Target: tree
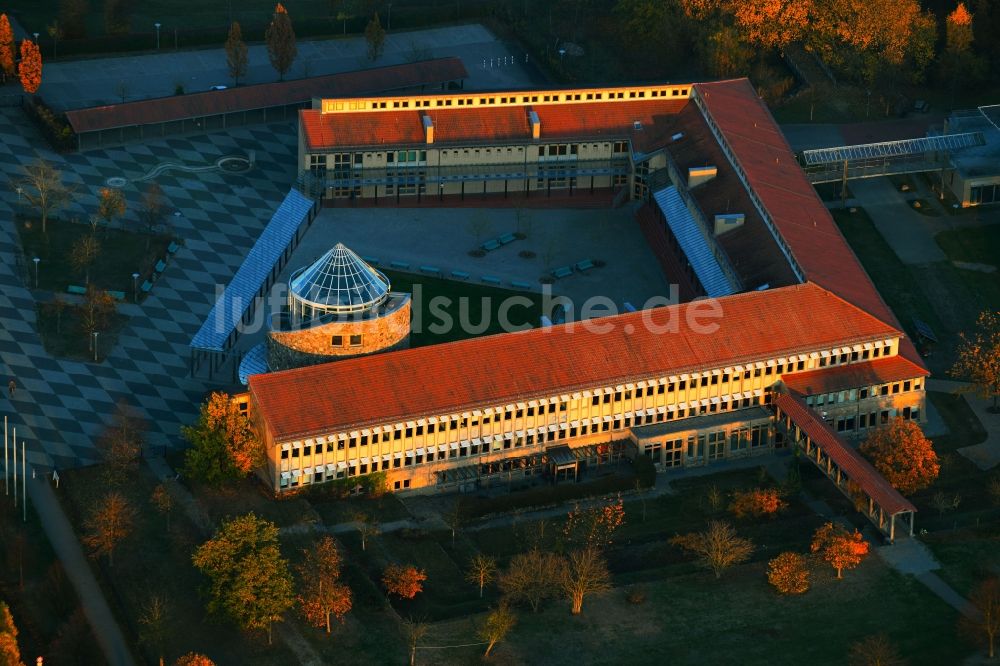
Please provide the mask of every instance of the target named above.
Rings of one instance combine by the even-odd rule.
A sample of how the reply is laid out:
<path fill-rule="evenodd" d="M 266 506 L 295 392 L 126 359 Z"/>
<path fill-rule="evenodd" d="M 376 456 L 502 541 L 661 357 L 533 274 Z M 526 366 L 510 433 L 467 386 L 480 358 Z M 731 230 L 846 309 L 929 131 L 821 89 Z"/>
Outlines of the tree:
<path fill-rule="evenodd" d="M 1000 579 L 994 576 L 981 581 L 972 591 L 969 596 L 969 601 L 977 612 L 978 617 L 974 619 L 963 616 L 960 621 L 963 633 L 985 644 L 990 660 L 996 656 L 996 647 L 997 641 L 1000 636 Z"/>
<path fill-rule="evenodd" d="M 115 311 L 114 299 L 106 291 L 98 290 L 92 285 L 88 283 L 83 303 L 79 308 L 81 332 L 88 337 L 88 342 L 93 352 L 94 334 L 106 330 Z"/>
<path fill-rule="evenodd" d="M 7 666 L 24 666 L 21 660 L 21 655 L 17 641 L 18 631 L 9 608 L 5 602 L 0 601 L 0 664 Z"/>
<path fill-rule="evenodd" d="M 73 243 L 70 253 L 70 261 L 74 268 L 79 272 L 83 272 L 85 276 L 85 284 L 89 286 L 89 269 L 99 254 L 101 248 L 100 243 L 93 234 L 81 236 Z"/>
<path fill-rule="evenodd" d="M 562 560 L 554 554 L 533 547 L 528 552 L 515 555 L 510 561 L 508 568 L 499 580 L 499 586 L 502 592 L 514 602 L 526 602 L 531 608 L 533 612 L 537 612 L 542 602 L 558 593 L 559 577 L 563 569 Z"/>
<path fill-rule="evenodd" d="M 152 595 L 144 606 L 138 619 L 140 628 L 139 633 L 140 642 L 146 645 L 157 654 L 159 665 L 163 666 L 164 662 L 163 654 L 167 639 L 169 624 L 167 609 L 164 599 L 158 595 Z"/>
<path fill-rule="evenodd" d="M 57 58 L 57 48 L 59 40 L 64 37 L 64 31 L 58 19 L 55 19 L 52 23 L 46 26 L 46 32 L 53 40 L 53 58 Z"/>
<path fill-rule="evenodd" d="M 245 475 L 264 464 L 265 456 L 263 444 L 251 422 L 225 392 L 213 392 L 202 406 L 198 422 L 193 426 L 183 427 L 182 434 L 192 446 L 185 455 L 185 470 L 187 474 L 209 485 L 217 486 L 230 479 Z"/>
<path fill-rule="evenodd" d="M 431 626 L 425 622 L 410 618 L 402 621 L 402 627 L 410 652 L 410 666 L 415 666 L 415 656 L 417 647 L 419 643 L 428 632 Z"/>
<path fill-rule="evenodd" d="M 423 591 L 423 583 L 427 578 L 426 572 L 411 565 L 404 565 L 390 564 L 383 572 L 382 581 L 388 592 L 405 599 L 412 599 L 419 593 Z"/>
<path fill-rule="evenodd" d="M 342 32 L 346 36 L 346 21 L 357 16 L 358 8 L 358 3 L 354 0 L 332 0 L 331 5 L 331 16 L 342 22 Z"/>
<path fill-rule="evenodd" d="M 987 310 L 981 313 L 978 318 L 975 332 L 971 335 L 959 332 L 960 342 L 957 352 L 958 358 L 950 373 L 953 377 L 967 379 L 972 382 L 972 389 L 984 398 L 993 398 L 992 412 L 997 412 L 1000 395 L 1000 311 Z"/>
<path fill-rule="evenodd" d="M 169 533 L 170 527 L 170 520 L 173 504 L 173 498 L 166 485 L 167 482 L 160 482 L 154 489 L 150 499 L 156 510 L 165 516 L 166 520 L 166 528 Z"/>
<path fill-rule="evenodd" d="M 104 187 L 99 190 L 98 214 L 109 226 L 115 218 L 123 216 L 126 211 L 126 201 L 123 193 L 120 189 Z"/>
<path fill-rule="evenodd" d="M 14 75 L 15 69 L 14 46 L 14 38 L 12 29 L 7 14 L 3 13 L 0 16 L 0 68 L 5 79 Z"/>
<path fill-rule="evenodd" d="M 131 0 L 104 0 L 104 17 L 105 29 L 108 35 L 124 35 L 128 33 L 130 28 Z"/>
<path fill-rule="evenodd" d="M 59 5 L 59 22 L 62 27 L 63 33 L 66 38 L 82 38 L 87 36 L 86 23 L 86 19 L 90 11 L 88 0 L 60 0 Z"/>
<path fill-rule="evenodd" d="M 147 427 L 144 421 L 128 403 L 124 398 L 117 403 L 111 422 L 96 441 L 104 459 L 106 475 L 109 485 L 122 482 L 129 474 L 138 461 L 142 448 L 145 432 Z"/>
<path fill-rule="evenodd" d="M 297 55 L 296 39 L 292 25 L 286 9 L 278 2 L 271 22 L 266 30 L 265 39 L 270 61 L 275 70 L 279 73 L 279 80 L 283 80 L 284 74 L 289 70 Z"/>
<path fill-rule="evenodd" d="M 41 84 L 42 76 L 42 61 L 40 51 L 36 44 L 26 39 L 21 42 L 20 51 L 20 62 L 18 66 L 18 71 L 19 77 L 23 90 L 29 94 L 33 94 L 37 91 Z"/>
<path fill-rule="evenodd" d="M 781 494 L 776 488 L 757 488 L 746 491 L 735 491 L 729 509 L 737 518 L 743 518 L 747 516 L 759 517 L 764 516 L 772 516 L 787 507 L 787 503 L 781 498 Z"/>
<path fill-rule="evenodd" d="M 701 565 L 713 571 L 716 578 L 720 578 L 724 571 L 734 565 L 744 562 L 749 559 L 755 547 L 750 540 L 738 536 L 734 528 L 727 523 L 720 521 L 710 521 L 707 531 L 672 537 L 669 542 L 696 555 Z"/>
<path fill-rule="evenodd" d="M 384 50 L 384 46 L 386 37 L 386 33 L 380 22 L 377 11 L 367 25 L 364 33 L 367 46 L 367 56 L 369 60 L 374 61 L 381 57 Z"/>
<path fill-rule="evenodd" d="M 940 466 L 931 441 L 925 437 L 918 424 L 897 416 L 887 427 L 877 429 L 870 434 L 860 448 L 861 452 L 872 461 L 874 466 L 899 492 L 908 495 L 931 485 L 940 472 Z"/>
<path fill-rule="evenodd" d="M 144 193 L 138 215 L 148 234 L 153 234 L 157 227 L 163 223 L 165 217 L 167 202 L 162 188 L 155 182 L 151 182 Z"/>
<path fill-rule="evenodd" d="M 471 559 L 466 575 L 466 580 L 473 584 L 478 585 L 481 599 L 483 597 L 484 587 L 490 583 L 495 579 L 497 572 L 496 560 L 491 556 L 479 553 Z"/>
<path fill-rule="evenodd" d="M 366 550 L 367 541 L 371 538 L 378 535 L 379 531 L 379 526 L 375 523 L 370 515 L 364 512 L 358 512 L 354 514 L 353 519 L 356 524 L 359 535 L 361 539 L 362 551 Z"/>
<path fill-rule="evenodd" d="M 231 25 L 229 30 L 228 37 L 225 43 L 225 48 L 227 63 L 229 74 L 234 80 L 234 85 L 238 86 L 240 78 L 246 75 L 248 67 L 248 48 L 242 38 L 241 27 L 239 23 L 234 21 Z"/>
<path fill-rule="evenodd" d="M 517 616 L 506 603 L 501 603 L 497 608 L 488 614 L 479 628 L 477 634 L 480 639 L 488 645 L 483 656 L 488 657 L 496 644 L 504 639 L 517 622 Z"/>
<path fill-rule="evenodd" d="M 733 4 L 733 13 L 744 40 L 748 43 L 765 49 L 780 48 L 801 39 L 810 22 L 811 15 L 815 10 L 811 0 L 741 0 Z"/>
<path fill-rule="evenodd" d="M 317 627 L 325 627 L 328 635 L 331 631 L 331 616 L 341 622 L 352 607 L 352 597 L 350 589 L 339 581 L 341 564 L 341 557 L 335 541 L 332 536 L 326 535 L 313 548 L 303 550 L 303 562 L 299 568 L 303 591 L 298 595 L 303 614 L 308 622 Z"/>
<path fill-rule="evenodd" d="M 61 319 L 63 314 L 69 305 L 65 298 L 60 294 L 54 294 L 52 300 L 49 302 L 48 307 L 50 313 L 56 317 L 56 330 L 57 334 L 61 334 Z"/>
<path fill-rule="evenodd" d="M 287 561 L 281 555 L 278 543 L 278 528 L 271 522 L 250 513 L 223 522 L 213 537 L 198 548 L 192 558 L 193 564 L 210 579 L 208 611 L 225 613 L 245 630 L 266 630 L 270 645 L 272 626 L 294 602 L 293 582 Z"/>
<path fill-rule="evenodd" d="M 47 233 L 47 223 L 49 215 L 61 209 L 71 198 L 72 190 L 62 183 L 62 173 L 43 159 L 39 159 L 33 163 L 23 168 L 24 176 L 16 185 L 21 188 L 21 193 L 31 206 L 38 209 L 41 220 L 43 234 Z"/>
<path fill-rule="evenodd" d="M 450 529 L 452 545 L 455 544 L 456 533 L 461 526 L 463 521 L 462 502 L 461 497 L 456 497 L 449 509 L 441 516 Z"/>
<path fill-rule="evenodd" d="M 809 572 L 805 556 L 798 553 L 787 551 L 768 561 L 768 582 L 781 594 L 789 595 L 805 593 L 809 588 Z"/>
<path fill-rule="evenodd" d="M 124 496 L 116 491 L 111 491 L 100 500 L 89 518 L 85 523 L 86 531 L 83 541 L 93 552 L 93 556 L 107 555 L 109 566 L 113 566 L 113 554 L 115 549 L 131 532 L 133 527 L 135 512 Z"/>
<path fill-rule="evenodd" d="M 884 633 L 869 636 L 856 643 L 852 644 L 849 654 L 849 666 L 903 666 L 904 662 L 895 648 Z"/>
<path fill-rule="evenodd" d="M 837 571 L 837 579 L 842 579 L 842 570 L 856 568 L 869 553 L 869 545 L 857 530 L 851 532 L 841 526 L 828 522 L 816 530 L 811 545 L 811 552 L 817 553 Z"/>
<path fill-rule="evenodd" d="M 215 662 L 206 656 L 198 653 L 191 652 L 177 659 L 174 666 L 215 666 Z"/>
<path fill-rule="evenodd" d="M 573 551 L 568 558 L 568 564 L 564 567 L 559 580 L 560 586 L 571 602 L 571 613 L 575 615 L 581 612 L 585 595 L 599 593 L 610 589 L 610 576 L 605 559 L 596 547 L 589 546 L 580 550 Z"/>
<path fill-rule="evenodd" d="M 602 548 L 611 544 L 614 533 L 624 523 L 625 515 L 622 498 L 618 496 L 616 500 L 606 504 L 580 509 L 578 505 L 568 514 L 563 532 L 568 542 L 580 547 L 591 547 Z"/>

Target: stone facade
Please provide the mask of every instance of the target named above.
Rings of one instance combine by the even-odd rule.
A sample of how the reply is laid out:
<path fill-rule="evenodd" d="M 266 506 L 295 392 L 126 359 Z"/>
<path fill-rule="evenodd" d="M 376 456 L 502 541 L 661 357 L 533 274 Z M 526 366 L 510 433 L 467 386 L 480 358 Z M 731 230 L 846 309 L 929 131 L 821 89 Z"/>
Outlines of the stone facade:
<path fill-rule="evenodd" d="M 271 370 L 275 371 L 407 347 L 409 341 L 411 310 L 411 298 L 409 294 L 392 293 L 385 312 L 363 318 L 347 317 L 295 330 L 270 330 L 267 335 L 268 361 Z M 361 340 L 352 339 L 359 335 Z"/>

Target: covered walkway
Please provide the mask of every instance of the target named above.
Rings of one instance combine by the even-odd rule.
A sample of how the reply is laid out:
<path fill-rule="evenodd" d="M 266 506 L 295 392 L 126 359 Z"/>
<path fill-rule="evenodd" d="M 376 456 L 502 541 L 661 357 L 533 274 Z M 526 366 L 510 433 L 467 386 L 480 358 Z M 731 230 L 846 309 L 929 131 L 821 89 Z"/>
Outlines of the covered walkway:
<path fill-rule="evenodd" d="M 913 536 L 915 506 L 893 488 L 883 476 L 798 397 L 789 393 L 777 394 L 774 402 L 778 427 L 782 427 L 790 441 L 798 446 L 806 455 L 837 487 L 842 493 L 853 501 L 858 507 L 891 541 L 895 541 L 897 517 L 905 519 L 909 534 Z"/>

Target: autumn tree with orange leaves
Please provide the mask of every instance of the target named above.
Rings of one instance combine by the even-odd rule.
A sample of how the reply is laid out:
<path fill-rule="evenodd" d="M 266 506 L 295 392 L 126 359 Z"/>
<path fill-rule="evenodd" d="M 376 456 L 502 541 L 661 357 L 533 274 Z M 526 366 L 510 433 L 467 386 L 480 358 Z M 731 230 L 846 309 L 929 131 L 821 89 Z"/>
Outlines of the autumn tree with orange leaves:
<path fill-rule="evenodd" d="M 586 547 L 603 548 L 611 544 L 614 532 L 624 524 L 625 516 L 622 498 L 619 496 L 616 500 L 606 504 L 581 509 L 578 505 L 569 513 L 563 531 L 564 535 L 568 542 L 579 547 Z"/>
<path fill-rule="evenodd" d="M 182 656 L 176 660 L 174 666 L 216 666 L 214 661 L 202 654 L 193 652 Z"/>
<path fill-rule="evenodd" d="M 423 583 L 427 578 L 426 572 L 411 565 L 404 565 L 390 564 L 383 572 L 382 581 L 388 593 L 398 596 L 404 599 L 412 599 L 419 593 L 423 591 Z"/>
<path fill-rule="evenodd" d="M 959 333 L 960 343 L 957 351 L 958 358 L 950 373 L 953 377 L 970 381 L 975 392 L 983 398 L 992 398 L 993 403 L 991 411 L 997 413 L 1000 394 L 1000 311 L 987 311 L 981 313 L 977 320 L 976 330 L 971 334 Z"/>
<path fill-rule="evenodd" d="M 776 488 L 756 488 L 746 491 L 736 491 L 728 509 L 738 518 L 751 517 L 773 516 L 783 509 L 787 507 L 787 503 L 781 498 L 781 494 Z"/>
<path fill-rule="evenodd" d="M 327 634 L 331 633 L 331 617 L 343 622 L 343 617 L 352 609 L 352 594 L 349 588 L 339 581 L 341 566 L 341 557 L 334 538 L 328 535 L 320 540 L 313 548 L 303 550 L 304 559 L 299 569 L 302 590 L 298 597 L 303 615 L 309 623 L 318 628 L 325 628 Z"/>
<path fill-rule="evenodd" d="M 769 561 L 767 574 L 769 583 L 780 593 L 788 595 L 805 593 L 809 588 L 809 572 L 805 556 L 798 553 L 788 551 L 780 554 Z"/>
<path fill-rule="evenodd" d="M 184 427 L 181 432 L 191 445 L 185 456 L 185 473 L 207 484 L 218 486 L 226 481 L 249 473 L 263 464 L 265 459 L 263 444 L 251 422 L 225 392 L 213 392 L 202 406 L 198 421 L 195 425 Z"/>
<path fill-rule="evenodd" d="M 908 495 L 931 485 L 940 473 L 940 465 L 931 441 L 925 437 L 919 425 L 912 421 L 897 417 L 886 427 L 874 430 L 860 447 L 861 452 L 872 461 L 873 465 L 899 492 Z"/>
<path fill-rule="evenodd" d="M 838 579 L 842 579 L 842 570 L 856 568 L 869 553 L 869 545 L 857 530 L 851 532 L 841 526 L 828 522 L 816 530 L 811 545 L 811 551 L 818 554 L 836 570 Z"/>
<path fill-rule="evenodd" d="M 87 531 L 82 541 L 92 550 L 94 556 L 107 555 L 109 566 L 113 566 L 113 554 L 118 545 L 131 533 L 136 512 L 122 494 L 113 491 L 108 493 L 103 499 L 99 501 L 92 514 L 85 524 Z"/>
<path fill-rule="evenodd" d="M 272 20 L 265 32 L 265 40 L 269 58 L 272 65 L 279 74 L 279 80 L 283 80 L 284 75 L 289 70 L 297 55 L 296 39 L 293 27 L 287 11 L 282 4 L 277 3 Z"/>
<path fill-rule="evenodd" d="M 20 81 L 25 92 L 30 94 L 34 94 L 40 86 L 42 78 L 42 61 L 40 52 L 36 44 L 28 40 L 22 40 L 20 50 L 21 60 L 18 67 Z"/>
<path fill-rule="evenodd" d="M 14 51 L 14 41 L 13 32 L 8 18 L 6 14 L 0 14 L 0 66 L 4 79 L 13 76 L 15 70 Z"/>

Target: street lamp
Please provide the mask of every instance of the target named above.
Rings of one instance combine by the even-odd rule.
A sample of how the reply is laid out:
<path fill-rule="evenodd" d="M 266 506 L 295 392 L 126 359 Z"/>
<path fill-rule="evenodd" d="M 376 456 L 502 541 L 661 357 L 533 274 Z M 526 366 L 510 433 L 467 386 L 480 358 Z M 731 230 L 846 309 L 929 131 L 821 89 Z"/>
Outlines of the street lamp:
<path fill-rule="evenodd" d="M 35 270 L 35 289 L 38 289 L 38 273 L 40 258 L 36 256 L 32 260 L 34 264 Z"/>
<path fill-rule="evenodd" d="M 94 331 L 93 334 L 94 361 L 97 362 L 98 358 L 97 346 L 98 332 L 99 331 Z"/>
<path fill-rule="evenodd" d="M 565 48 L 561 48 L 559 49 L 560 59 L 560 64 L 562 64 L 566 50 Z"/>
<path fill-rule="evenodd" d="M 139 273 L 133 271 L 132 275 L 133 283 L 134 303 L 137 303 L 137 278 L 139 277 Z"/>
<path fill-rule="evenodd" d="M 23 189 L 20 185 L 16 189 L 18 196 L 18 202 L 21 203 L 22 199 Z"/>
<path fill-rule="evenodd" d="M 37 46 L 39 39 L 40 32 L 39 34 L 39 32 L 34 32 L 33 34 L 35 39 L 35 43 Z"/>
<path fill-rule="evenodd" d="M 391 30 L 391 14 L 392 2 L 388 2 L 387 23 L 387 31 Z"/>
<path fill-rule="evenodd" d="M 160 33 L 161 23 L 157 22 L 154 25 L 156 30 L 157 40 L 157 50 L 161 49 L 160 48 Z"/>

